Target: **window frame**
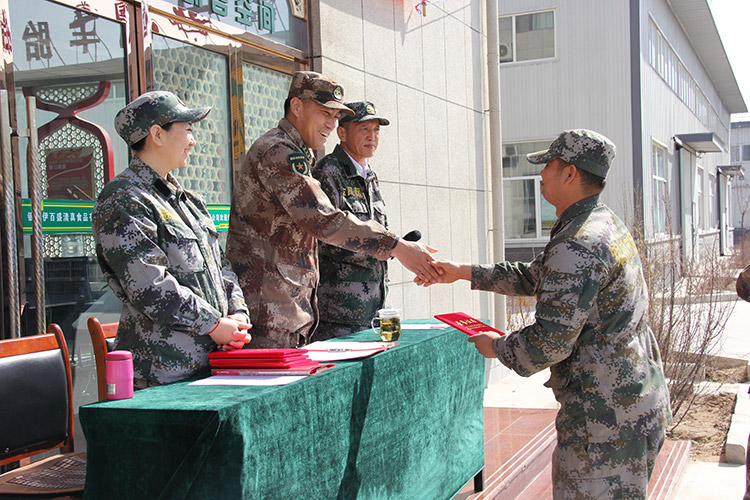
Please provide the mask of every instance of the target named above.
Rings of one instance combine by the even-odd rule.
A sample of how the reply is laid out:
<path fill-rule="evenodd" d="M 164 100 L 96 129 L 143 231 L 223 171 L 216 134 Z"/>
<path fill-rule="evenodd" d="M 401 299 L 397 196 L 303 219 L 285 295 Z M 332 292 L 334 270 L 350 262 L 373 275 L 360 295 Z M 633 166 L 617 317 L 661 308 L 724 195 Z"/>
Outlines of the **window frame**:
<path fill-rule="evenodd" d="M 656 140 L 652 140 L 651 168 L 652 184 L 652 194 L 651 198 L 652 204 L 652 228 L 654 235 L 667 235 L 667 216 L 666 204 L 669 199 L 669 171 L 667 163 L 667 146 Z M 659 152 L 661 153 L 662 169 L 663 176 L 659 176 L 657 170 L 656 161 Z M 657 203 L 658 186 L 662 186 L 664 190 L 664 199 L 661 203 Z M 657 209 L 659 212 L 660 220 L 657 221 Z"/>
<path fill-rule="evenodd" d="M 498 24 L 501 19 L 511 18 L 511 48 L 512 60 L 508 61 L 500 61 L 500 65 L 510 65 L 532 63 L 543 61 L 549 61 L 556 60 L 557 56 L 557 48 L 558 44 L 557 35 L 557 20 L 556 9 L 553 8 L 512 14 L 498 15 Z M 519 61 L 517 57 L 517 17 L 522 16 L 546 13 L 552 13 L 553 19 L 553 55 L 549 57 L 530 59 Z M 502 43 L 498 40 L 498 49 Z"/>
<path fill-rule="evenodd" d="M 535 228 L 534 237 L 515 237 L 509 236 L 506 229 L 505 243 L 509 247 L 519 248 L 539 245 L 548 241 L 551 228 L 547 228 L 545 233 L 542 218 L 542 211 L 543 203 L 548 203 L 543 197 L 541 190 L 541 177 L 540 173 L 534 174 L 526 174 L 515 176 L 506 176 L 503 170 L 503 183 L 533 180 L 534 184 L 534 206 Z M 511 142 L 503 144 L 503 158 L 508 156 L 505 154 L 506 148 L 511 147 L 517 148 L 521 144 L 538 144 L 538 147 L 543 148 L 551 143 L 553 139 L 546 139 L 526 141 Z M 543 166 L 539 165 L 539 173 Z M 509 214 L 504 214 L 505 218 Z"/>
<path fill-rule="evenodd" d="M 707 196 L 708 200 L 707 209 L 707 221 L 710 229 L 718 228 L 718 212 L 717 208 L 718 204 L 717 197 L 717 175 L 712 172 L 708 172 L 708 185 Z"/>
<path fill-rule="evenodd" d="M 695 194 L 696 206 L 696 215 L 697 219 L 693 224 L 699 229 L 706 229 L 705 200 L 705 193 L 704 189 L 705 175 L 705 170 L 703 166 L 696 164 Z"/>

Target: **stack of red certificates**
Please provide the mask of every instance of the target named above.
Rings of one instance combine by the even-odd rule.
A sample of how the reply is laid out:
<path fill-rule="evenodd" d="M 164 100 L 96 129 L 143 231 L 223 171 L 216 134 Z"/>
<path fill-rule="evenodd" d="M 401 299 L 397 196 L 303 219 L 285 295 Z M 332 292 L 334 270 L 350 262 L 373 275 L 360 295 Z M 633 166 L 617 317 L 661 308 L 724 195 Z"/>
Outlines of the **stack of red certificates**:
<path fill-rule="evenodd" d="M 212 369 L 212 375 L 254 375 L 258 376 L 277 375 L 310 375 L 318 373 L 335 365 L 330 363 L 326 364 L 311 360 L 306 350 L 302 349 L 238 349 L 240 350 L 214 352 L 208 355 L 210 365 Z"/>

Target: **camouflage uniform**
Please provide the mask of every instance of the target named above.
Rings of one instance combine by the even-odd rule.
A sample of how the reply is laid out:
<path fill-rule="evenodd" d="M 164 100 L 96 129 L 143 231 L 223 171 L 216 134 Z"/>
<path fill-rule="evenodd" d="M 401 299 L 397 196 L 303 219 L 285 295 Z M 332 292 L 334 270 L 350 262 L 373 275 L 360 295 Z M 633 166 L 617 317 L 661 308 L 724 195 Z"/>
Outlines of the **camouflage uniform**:
<path fill-rule="evenodd" d="M 93 209 L 92 226 L 98 259 L 109 285 L 123 304 L 117 335 L 116 348 L 132 351 L 137 388 L 176 381 L 209 368 L 207 354 L 217 347 L 208 334 L 222 317 L 238 313 L 247 315 L 248 311 L 236 276 L 222 254 L 214 224 L 202 199 L 189 191 L 183 190 L 170 173 L 165 179 L 134 155 L 129 167 L 105 185 Z M 151 125 L 177 121 L 192 122 L 204 118 L 210 108 L 187 109 L 172 93 L 156 91 L 143 94 L 119 112 L 115 120 L 117 131 L 130 146 L 145 138 Z"/>
<path fill-rule="evenodd" d="M 254 326 L 251 347 L 279 346 L 286 347 L 306 343 L 317 322 L 316 289 L 319 283 L 317 240 L 386 260 L 397 243 L 397 237 L 373 221 L 361 222 L 354 215 L 336 209 L 322 190 L 319 183 L 309 173 L 315 162 L 312 154 L 295 127 L 285 117 L 280 124 L 257 139 L 245 156 L 235 178 L 227 246 L 227 255 L 237 274 L 250 310 L 250 317 Z M 290 88 L 290 95 L 300 90 L 298 75 L 315 74 L 311 72 L 296 73 Z M 340 99 L 343 95 L 338 85 L 325 92 Z"/>
<path fill-rule="evenodd" d="M 384 303 L 387 292 L 387 261 L 379 261 L 372 257 L 327 244 L 321 243 L 319 247 L 320 284 L 318 290 L 318 299 L 320 322 L 315 334 L 317 340 L 335 337 L 370 328 L 370 322 Z M 342 146 L 337 145 L 333 152 L 322 159 L 313 170 L 313 174 L 335 207 L 351 213 L 361 221 L 373 220 L 388 228 L 385 211 L 385 204 L 381 195 L 377 176 L 371 168 L 366 169 L 366 178 L 363 178 Z M 389 121 L 377 115 L 374 105 L 366 101 L 346 104 L 355 111 L 355 116 L 340 118 L 340 124 L 378 119 L 380 125 L 388 125 Z"/>
<path fill-rule="evenodd" d="M 648 295 L 636 246 L 627 228 L 609 208 L 599 202 L 596 195 L 581 200 L 567 208 L 553 227 L 550 240 L 543 253 L 530 263 L 503 263 L 485 266 L 472 266 L 472 288 L 517 296 L 537 296 L 535 323 L 494 341 L 493 348 L 501 362 L 525 377 L 550 366 L 551 378 L 545 385 L 552 388 L 561 407 L 556 420 L 558 444 L 553 461 L 554 499 L 646 498 L 646 488 L 671 415 L 669 396 L 656 340 L 647 323 Z M 529 160 L 548 162 L 551 157 L 529 155 Z M 563 149 L 579 146 L 563 143 Z M 568 156 L 577 165 L 575 155 Z"/>
<path fill-rule="evenodd" d="M 736 291 L 739 297 L 744 300 L 750 302 L 750 264 L 742 270 L 737 279 L 736 284 Z"/>
<path fill-rule="evenodd" d="M 208 334 L 222 317 L 236 313 L 248 313 L 236 276 L 222 254 L 214 224 L 202 200 L 190 191 L 183 190 L 170 173 L 166 180 L 135 156 L 129 167 L 104 186 L 93 211 L 92 225 L 98 259 L 110 286 L 123 304 L 117 335 L 116 348 L 133 352 L 135 377 L 151 382 L 166 383 L 184 378 L 208 368 L 207 354 L 216 349 L 216 344 Z"/>
<path fill-rule="evenodd" d="M 745 301 L 750 302 L 750 265 L 747 265 L 740 273 L 736 281 L 736 291 L 738 296 Z M 742 500 L 750 500 L 750 438 L 749 436 L 746 451 L 746 490 Z"/>

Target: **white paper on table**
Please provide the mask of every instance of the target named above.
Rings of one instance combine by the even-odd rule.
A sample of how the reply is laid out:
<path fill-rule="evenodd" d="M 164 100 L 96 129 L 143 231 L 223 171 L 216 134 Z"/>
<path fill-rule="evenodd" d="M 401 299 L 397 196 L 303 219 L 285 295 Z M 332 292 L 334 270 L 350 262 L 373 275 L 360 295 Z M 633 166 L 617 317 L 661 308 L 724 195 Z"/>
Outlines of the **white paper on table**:
<path fill-rule="evenodd" d="M 337 361 L 364 358 L 383 351 L 387 348 L 393 347 L 396 343 L 371 341 L 343 341 L 339 342 L 317 341 L 302 347 L 307 353 L 310 359 L 316 361 Z"/>
<path fill-rule="evenodd" d="M 408 324 L 401 323 L 401 330 L 422 330 L 443 329 L 450 328 L 450 326 L 446 324 L 442 323 L 434 324 L 420 324 L 406 323 Z"/>
<path fill-rule="evenodd" d="M 234 386 L 272 386 L 285 385 L 302 379 L 306 376 L 289 375 L 253 376 L 236 376 L 216 375 L 189 383 L 188 385 L 211 386 L 227 385 Z"/>

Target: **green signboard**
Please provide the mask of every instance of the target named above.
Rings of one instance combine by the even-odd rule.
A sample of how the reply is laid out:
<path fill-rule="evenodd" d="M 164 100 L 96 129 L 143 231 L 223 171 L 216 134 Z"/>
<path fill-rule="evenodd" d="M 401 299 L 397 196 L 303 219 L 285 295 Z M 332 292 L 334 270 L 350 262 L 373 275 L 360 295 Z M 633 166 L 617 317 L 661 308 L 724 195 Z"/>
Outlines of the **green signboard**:
<path fill-rule="evenodd" d="M 94 201 L 62 200 L 42 200 L 42 226 L 43 234 L 91 234 L 91 214 L 94 205 Z M 208 210 L 218 231 L 228 231 L 230 205 L 208 205 Z M 23 228 L 25 234 L 31 234 L 31 203 L 29 199 L 22 199 L 23 216 Z"/>
<path fill-rule="evenodd" d="M 208 210 L 213 220 L 216 227 L 217 231 L 228 231 L 229 221 L 230 205 L 207 205 Z"/>

